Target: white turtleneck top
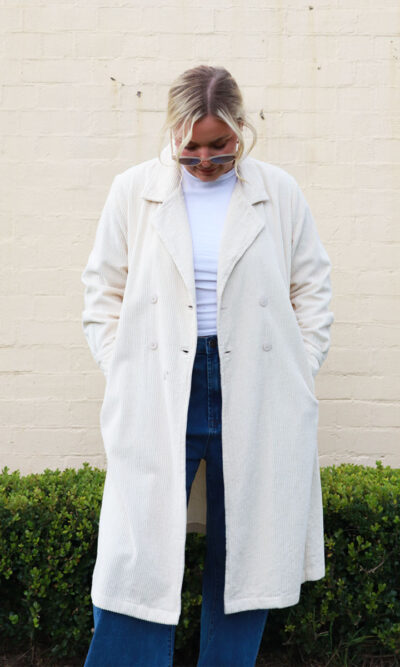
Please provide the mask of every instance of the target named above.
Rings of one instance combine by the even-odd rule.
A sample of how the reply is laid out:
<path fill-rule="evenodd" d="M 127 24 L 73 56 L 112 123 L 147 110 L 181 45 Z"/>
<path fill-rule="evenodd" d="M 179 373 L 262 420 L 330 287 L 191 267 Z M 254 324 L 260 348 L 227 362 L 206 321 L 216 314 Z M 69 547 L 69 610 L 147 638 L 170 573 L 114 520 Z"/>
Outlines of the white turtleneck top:
<path fill-rule="evenodd" d="M 217 315 L 217 277 L 218 257 L 223 228 L 230 200 L 237 178 L 234 168 L 223 174 L 217 180 L 205 182 L 192 175 L 186 168 L 182 166 L 182 186 L 192 237 L 196 294 L 197 324 L 199 336 L 213 335 L 217 333 L 216 319 Z"/>

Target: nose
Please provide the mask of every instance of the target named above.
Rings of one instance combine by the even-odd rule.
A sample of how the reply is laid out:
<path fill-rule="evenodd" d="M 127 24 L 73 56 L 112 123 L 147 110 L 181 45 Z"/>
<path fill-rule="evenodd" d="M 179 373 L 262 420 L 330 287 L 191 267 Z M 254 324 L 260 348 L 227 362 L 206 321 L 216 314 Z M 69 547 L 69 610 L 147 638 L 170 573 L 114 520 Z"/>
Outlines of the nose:
<path fill-rule="evenodd" d="M 200 157 L 203 163 L 208 164 L 208 163 L 211 164 L 209 161 L 209 157 L 212 156 L 212 153 L 208 147 L 203 147 L 199 149 L 198 157 L 199 156 Z"/>

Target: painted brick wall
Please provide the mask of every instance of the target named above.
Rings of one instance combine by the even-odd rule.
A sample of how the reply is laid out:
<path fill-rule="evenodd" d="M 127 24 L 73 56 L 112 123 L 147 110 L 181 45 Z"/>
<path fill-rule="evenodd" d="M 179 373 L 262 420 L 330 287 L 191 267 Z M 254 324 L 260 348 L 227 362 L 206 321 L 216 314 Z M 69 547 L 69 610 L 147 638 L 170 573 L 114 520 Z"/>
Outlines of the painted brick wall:
<path fill-rule="evenodd" d="M 289 0 L 284 3 L 262 0 L 160 0 L 63 2 L 4 0 L 0 2 L 1 59 L 0 96 L 1 142 L 0 342 L 1 420 L 0 467 L 19 468 L 23 474 L 50 468 L 80 467 L 84 460 L 103 467 L 105 459 L 99 427 L 99 416 L 105 380 L 91 357 L 81 326 L 83 287 L 79 279 L 91 249 L 98 219 L 114 174 L 156 154 L 169 84 L 183 70 L 200 63 L 226 66 L 237 79 L 260 137 L 253 156 L 281 166 L 295 176 L 305 192 L 332 263 L 334 325 L 330 353 L 316 380 L 316 393 L 320 401 L 319 446 L 321 466 L 344 461 L 374 466 L 376 458 L 393 467 L 400 467 L 399 411 L 400 339 L 399 331 L 400 89 L 400 6 L 396 0 L 376 4 L 369 0 Z"/>

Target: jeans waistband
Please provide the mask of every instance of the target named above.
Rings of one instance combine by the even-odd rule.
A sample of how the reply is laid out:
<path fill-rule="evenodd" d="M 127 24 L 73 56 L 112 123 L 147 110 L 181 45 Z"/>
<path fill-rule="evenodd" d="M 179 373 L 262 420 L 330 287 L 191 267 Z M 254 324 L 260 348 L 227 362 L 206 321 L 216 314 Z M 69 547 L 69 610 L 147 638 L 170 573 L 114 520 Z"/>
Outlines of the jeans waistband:
<path fill-rule="evenodd" d="M 215 335 L 201 336 L 197 336 L 197 345 L 196 354 L 218 355 L 218 341 L 216 333 Z"/>

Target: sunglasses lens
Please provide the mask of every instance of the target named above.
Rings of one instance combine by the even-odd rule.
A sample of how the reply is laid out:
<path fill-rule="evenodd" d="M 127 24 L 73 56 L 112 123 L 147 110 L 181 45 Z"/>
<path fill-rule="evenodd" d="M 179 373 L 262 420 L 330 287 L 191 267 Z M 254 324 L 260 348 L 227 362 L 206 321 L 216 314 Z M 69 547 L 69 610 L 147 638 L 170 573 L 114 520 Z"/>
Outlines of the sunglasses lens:
<path fill-rule="evenodd" d="M 226 164 L 232 161 L 234 161 L 233 160 L 235 156 L 233 155 L 224 155 L 222 156 L 215 156 L 210 158 L 210 161 L 215 164 Z"/>
<path fill-rule="evenodd" d="M 229 154 L 230 155 L 212 156 L 208 160 L 214 164 L 226 164 L 233 161 L 235 157 L 234 153 L 233 155 Z M 201 159 L 199 157 L 181 156 L 179 159 L 179 163 L 183 165 L 190 166 L 197 165 L 201 163 Z"/>
<path fill-rule="evenodd" d="M 200 158 L 190 157 L 186 157 L 184 156 L 179 158 L 179 163 L 183 165 L 190 166 L 192 166 L 200 163 Z"/>

